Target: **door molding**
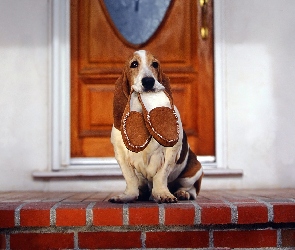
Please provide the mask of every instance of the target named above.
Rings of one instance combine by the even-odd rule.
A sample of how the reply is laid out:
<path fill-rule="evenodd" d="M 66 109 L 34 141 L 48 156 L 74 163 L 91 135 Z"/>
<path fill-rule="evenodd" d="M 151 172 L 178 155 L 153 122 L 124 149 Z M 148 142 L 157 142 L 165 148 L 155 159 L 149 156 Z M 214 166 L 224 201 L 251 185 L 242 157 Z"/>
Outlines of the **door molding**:
<path fill-rule="evenodd" d="M 88 169 L 96 170 L 100 173 L 106 173 L 111 168 L 114 176 L 121 172 L 114 158 L 71 158 L 70 155 L 70 0 L 50 0 L 49 17 L 50 21 L 49 38 L 50 61 L 49 66 L 50 77 L 49 82 L 49 109 L 48 111 L 50 124 L 48 137 L 50 144 L 49 154 L 51 170 L 55 171 L 62 170 L 84 170 Z M 214 82 L 215 98 L 215 137 L 216 157 L 210 156 L 198 157 L 204 166 L 209 172 L 215 169 L 217 173 L 233 173 L 237 174 L 237 171 L 228 169 L 227 162 L 227 109 L 226 105 L 227 95 L 225 67 L 226 63 L 226 48 L 224 38 L 224 12 L 226 3 L 224 0 L 214 1 L 214 62 L 215 78 Z M 34 177 L 42 177 L 35 173 Z"/>
<path fill-rule="evenodd" d="M 48 111 L 50 124 L 49 133 L 50 152 L 49 153 L 50 163 L 52 170 L 59 170 L 68 167 L 70 164 L 70 0 L 66 0 L 62 1 L 58 0 L 50 0 L 49 3 L 49 62 L 49 70 L 50 74 L 49 78 L 49 113 Z"/>

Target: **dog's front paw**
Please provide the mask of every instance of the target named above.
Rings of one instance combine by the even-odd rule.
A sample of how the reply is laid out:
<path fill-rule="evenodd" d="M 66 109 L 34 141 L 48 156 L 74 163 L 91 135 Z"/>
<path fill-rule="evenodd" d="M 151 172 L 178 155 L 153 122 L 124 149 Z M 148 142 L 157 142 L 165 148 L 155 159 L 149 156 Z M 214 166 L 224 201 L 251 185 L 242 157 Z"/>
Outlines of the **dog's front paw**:
<path fill-rule="evenodd" d="M 109 202 L 116 203 L 124 203 L 133 202 L 139 198 L 135 195 L 130 195 L 123 193 L 123 194 L 112 197 L 108 200 Z"/>
<path fill-rule="evenodd" d="M 156 201 L 158 203 L 175 203 L 177 202 L 177 198 L 168 191 L 165 191 L 161 192 L 154 192 L 152 193 L 154 201 Z"/>

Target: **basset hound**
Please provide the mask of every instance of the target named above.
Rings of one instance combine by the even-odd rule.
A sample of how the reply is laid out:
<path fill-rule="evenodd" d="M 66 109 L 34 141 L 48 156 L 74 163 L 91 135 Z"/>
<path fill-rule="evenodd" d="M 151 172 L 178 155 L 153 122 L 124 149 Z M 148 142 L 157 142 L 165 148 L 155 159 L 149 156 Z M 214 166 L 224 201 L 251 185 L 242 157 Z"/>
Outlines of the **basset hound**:
<path fill-rule="evenodd" d="M 127 60 L 122 74 L 116 82 L 115 87 L 113 107 L 114 122 L 111 134 L 111 141 L 113 145 L 116 159 L 121 169 L 126 182 L 126 189 L 122 194 L 110 198 L 109 202 L 122 203 L 152 199 L 159 203 L 171 203 L 183 200 L 196 199 L 200 190 L 203 173 L 202 167 L 196 156 L 190 148 L 182 124 L 179 112 L 173 102 L 169 79 L 162 71 L 159 61 L 150 53 L 144 50 L 135 51 L 131 58 Z"/>

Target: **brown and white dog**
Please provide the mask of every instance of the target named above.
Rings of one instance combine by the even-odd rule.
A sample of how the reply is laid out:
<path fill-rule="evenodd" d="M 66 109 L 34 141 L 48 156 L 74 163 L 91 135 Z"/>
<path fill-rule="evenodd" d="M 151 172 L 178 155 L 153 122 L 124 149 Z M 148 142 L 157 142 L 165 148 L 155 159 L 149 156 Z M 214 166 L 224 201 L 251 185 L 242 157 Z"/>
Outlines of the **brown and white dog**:
<path fill-rule="evenodd" d="M 121 168 L 124 177 L 126 181 L 126 187 L 125 192 L 108 200 L 111 202 L 125 203 L 137 200 L 147 200 L 150 198 L 159 203 L 164 202 L 170 203 L 179 200 L 187 200 L 196 198 L 200 190 L 203 173 L 202 167 L 197 159 L 195 154 L 190 150 L 185 132 L 183 130 L 180 115 L 176 107 L 174 109 L 178 119 L 179 133 L 179 138 L 176 144 L 171 147 L 162 146 L 159 142 L 152 137 L 146 147 L 141 152 L 133 152 L 127 149 L 123 141 L 122 134 L 122 117 L 131 92 L 141 93 L 156 93 L 164 90 L 172 100 L 172 95 L 168 77 L 162 71 L 159 61 L 150 53 L 144 50 L 135 51 L 131 58 L 126 63 L 122 74 L 116 82 L 115 87 L 113 112 L 114 118 L 114 123 L 111 135 L 111 141 L 114 147 L 115 155 L 117 161 Z M 162 121 L 165 122 L 164 116 Z"/>

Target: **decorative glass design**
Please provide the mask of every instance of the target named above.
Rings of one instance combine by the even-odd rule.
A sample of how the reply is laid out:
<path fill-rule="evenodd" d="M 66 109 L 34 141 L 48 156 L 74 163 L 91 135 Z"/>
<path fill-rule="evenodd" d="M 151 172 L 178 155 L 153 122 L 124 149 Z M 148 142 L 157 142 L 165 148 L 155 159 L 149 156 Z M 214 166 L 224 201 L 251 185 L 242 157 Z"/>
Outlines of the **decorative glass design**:
<path fill-rule="evenodd" d="M 123 37 L 130 43 L 136 45 L 142 44 L 147 42 L 157 30 L 163 20 L 168 9 L 170 4 L 171 0 L 104 0 L 105 5 L 112 20 L 114 24 Z"/>

